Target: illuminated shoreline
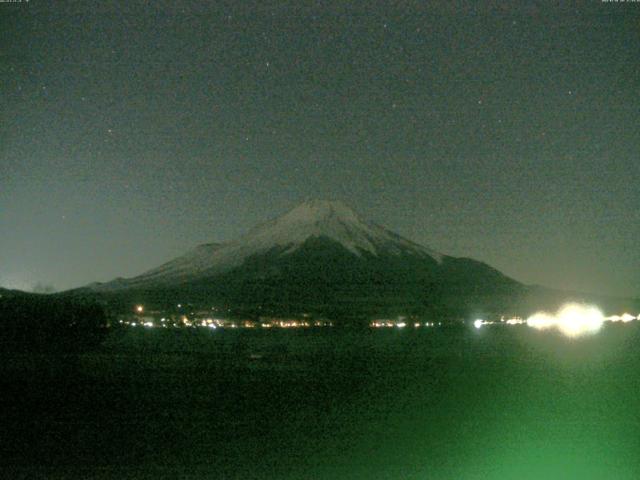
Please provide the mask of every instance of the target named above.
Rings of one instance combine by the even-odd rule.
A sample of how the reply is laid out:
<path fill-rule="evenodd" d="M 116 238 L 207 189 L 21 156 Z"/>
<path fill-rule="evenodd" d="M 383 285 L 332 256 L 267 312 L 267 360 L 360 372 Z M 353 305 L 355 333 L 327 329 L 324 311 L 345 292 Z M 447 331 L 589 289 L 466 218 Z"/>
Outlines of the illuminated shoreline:
<path fill-rule="evenodd" d="M 575 303 L 569 303 L 564 305 L 554 314 L 542 311 L 538 312 L 525 319 L 518 317 L 506 320 L 502 319 L 498 322 L 479 319 L 474 320 L 474 328 L 479 329 L 487 325 L 524 325 L 541 331 L 553 329 L 557 330 L 569 337 L 576 337 L 589 334 L 595 334 L 601 329 L 605 322 L 619 322 L 626 323 L 640 319 L 640 315 L 635 316 L 628 313 L 620 315 L 605 316 L 597 306 Z"/>

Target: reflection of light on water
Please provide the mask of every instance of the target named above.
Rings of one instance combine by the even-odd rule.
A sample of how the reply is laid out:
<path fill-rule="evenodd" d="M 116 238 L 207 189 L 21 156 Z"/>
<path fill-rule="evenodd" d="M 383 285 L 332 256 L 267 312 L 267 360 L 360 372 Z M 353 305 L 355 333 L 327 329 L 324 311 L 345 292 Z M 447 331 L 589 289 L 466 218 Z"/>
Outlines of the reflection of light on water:
<path fill-rule="evenodd" d="M 539 312 L 535 314 L 527 319 L 527 325 L 542 330 L 554 327 L 567 336 L 574 337 L 586 334 L 595 333 L 600 330 L 605 318 L 601 311 L 597 307 L 572 303 L 564 306 L 554 315 L 543 312 Z"/>

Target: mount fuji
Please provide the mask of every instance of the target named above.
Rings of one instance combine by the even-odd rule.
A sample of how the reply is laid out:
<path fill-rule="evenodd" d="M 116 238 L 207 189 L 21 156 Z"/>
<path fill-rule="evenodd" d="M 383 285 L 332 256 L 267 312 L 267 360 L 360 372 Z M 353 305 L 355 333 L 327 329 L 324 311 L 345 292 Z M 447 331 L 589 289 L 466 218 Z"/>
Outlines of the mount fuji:
<path fill-rule="evenodd" d="M 159 303 L 225 304 L 244 311 L 267 311 L 284 314 L 311 312 L 332 316 L 364 316 L 380 314 L 464 315 L 468 310 L 483 311 L 503 308 L 506 300 L 523 291 L 523 285 L 485 264 L 471 259 L 447 256 L 404 238 L 376 224 L 366 221 L 341 202 L 316 200 L 303 203 L 282 216 L 255 228 L 233 242 L 203 244 L 181 256 L 136 277 L 89 285 L 86 289 L 109 298 L 131 299 Z"/>

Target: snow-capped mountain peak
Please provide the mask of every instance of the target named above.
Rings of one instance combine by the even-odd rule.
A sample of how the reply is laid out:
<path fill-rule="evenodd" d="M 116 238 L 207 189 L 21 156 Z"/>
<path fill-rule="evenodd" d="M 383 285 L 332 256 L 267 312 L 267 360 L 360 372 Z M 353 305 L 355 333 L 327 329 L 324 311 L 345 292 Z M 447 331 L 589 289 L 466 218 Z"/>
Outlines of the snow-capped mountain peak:
<path fill-rule="evenodd" d="M 311 222 L 330 218 L 339 219 L 350 222 L 360 222 L 358 215 L 350 208 L 340 201 L 320 200 L 309 200 L 297 206 L 286 214 L 278 219 L 282 221 L 293 222 Z"/>
<path fill-rule="evenodd" d="M 375 247 L 372 242 L 377 235 L 370 226 L 361 220 L 355 212 L 341 202 L 337 201 L 323 201 L 315 200 L 303 203 L 279 218 L 258 227 L 249 232 L 244 238 L 247 243 L 257 248 L 270 248 L 274 246 L 287 246 L 289 251 L 295 250 L 298 246 L 309 238 L 322 236 L 338 242 L 354 254 L 358 255 L 363 251 L 375 252 Z"/>
<path fill-rule="evenodd" d="M 144 274 L 128 281 L 130 287 L 150 283 L 161 283 L 192 279 L 222 273 L 243 264 L 247 258 L 277 250 L 283 255 L 294 252 L 311 238 L 326 238 L 338 244 L 356 256 L 367 254 L 374 256 L 382 254 L 400 255 L 406 254 L 424 257 L 430 257 L 439 262 L 443 259 L 440 254 L 403 238 L 379 226 L 361 219 L 355 212 L 340 201 L 313 200 L 302 203 L 287 213 L 253 229 L 243 236 L 234 241 L 222 244 L 207 244 L 197 247 L 186 254 Z"/>
<path fill-rule="evenodd" d="M 275 246 L 288 247 L 287 252 L 292 252 L 308 239 L 314 237 L 325 237 L 338 243 L 357 256 L 365 252 L 375 255 L 383 248 L 392 253 L 400 253 L 406 251 L 425 253 L 436 258 L 440 257 L 437 253 L 406 240 L 381 227 L 363 220 L 355 212 L 340 201 L 312 200 L 303 203 L 284 215 L 252 230 L 241 241 L 257 249 L 268 249 Z"/>

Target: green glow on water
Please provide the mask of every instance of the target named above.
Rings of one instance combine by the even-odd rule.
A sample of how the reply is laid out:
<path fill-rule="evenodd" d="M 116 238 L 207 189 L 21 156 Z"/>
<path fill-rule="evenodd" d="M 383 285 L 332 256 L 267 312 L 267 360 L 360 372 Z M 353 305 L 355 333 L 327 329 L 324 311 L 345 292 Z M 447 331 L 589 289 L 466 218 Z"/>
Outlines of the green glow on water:
<path fill-rule="evenodd" d="M 221 336 L 194 330 L 131 329 L 111 338 L 104 352 L 84 355 L 75 365 L 59 364 L 56 375 L 30 370 L 33 359 L 24 357 L 22 368 L 12 359 L 16 390 L 27 380 L 38 386 L 34 394 L 47 411 L 20 403 L 2 418 L 18 432 L 26 425 L 33 430 L 28 460 L 47 461 L 51 453 L 65 476 L 45 478 L 87 478 L 96 464 L 104 473 L 94 478 L 232 478 L 342 480 L 485 480 L 538 479 L 636 480 L 640 475 L 640 324 L 605 324 L 598 334 L 569 339 L 558 331 L 540 331 L 528 328 L 486 328 L 461 331 L 399 329 L 371 332 L 232 332 Z M 75 461 L 79 464 L 75 473 L 68 473 Z M 63 392 L 59 376 L 67 380 Z M 33 415 L 43 423 L 33 426 Z"/>
<path fill-rule="evenodd" d="M 579 339 L 529 330 L 485 331 L 476 344 L 460 344 L 460 359 L 447 364 L 447 370 L 439 370 L 437 362 L 425 366 L 417 359 L 413 376 L 404 372 L 385 399 L 372 399 L 369 413 L 355 412 L 354 427 L 348 428 L 330 464 L 318 470 L 319 478 L 419 479 L 465 479 L 480 480 L 543 479 L 630 480 L 640 478 L 640 393 L 640 356 L 637 348 L 639 331 L 613 327 L 597 335 Z M 456 345 L 449 346 L 456 356 Z"/>

